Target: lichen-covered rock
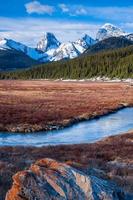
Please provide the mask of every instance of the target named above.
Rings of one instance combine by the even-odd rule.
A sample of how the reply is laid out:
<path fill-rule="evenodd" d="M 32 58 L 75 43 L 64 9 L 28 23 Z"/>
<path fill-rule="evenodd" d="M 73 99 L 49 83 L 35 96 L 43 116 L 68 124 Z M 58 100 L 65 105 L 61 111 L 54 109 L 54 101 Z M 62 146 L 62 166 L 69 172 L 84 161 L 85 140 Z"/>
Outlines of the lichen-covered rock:
<path fill-rule="evenodd" d="M 123 194 L 116 186 L 112 184 L 107 181 L 101 179 L 94 176 L 89 176 L 80 171 L 77 170 L 63 163 L 60 163 L 54 160 L 48 159 L 43 159 L 38 161 L 34 164 L 27 170 L 17 173 L 13 178 L 13 186 L 8 192 L 6 196 L 6 200 L 63 200 L 118 200 L 125 199 Z"/>

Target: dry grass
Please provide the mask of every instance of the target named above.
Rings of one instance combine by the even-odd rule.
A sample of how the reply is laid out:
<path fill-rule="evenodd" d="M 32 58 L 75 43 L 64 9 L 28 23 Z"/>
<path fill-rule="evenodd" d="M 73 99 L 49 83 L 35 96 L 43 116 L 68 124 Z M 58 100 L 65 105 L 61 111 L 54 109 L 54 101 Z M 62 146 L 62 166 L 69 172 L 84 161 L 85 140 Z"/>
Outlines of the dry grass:
<path fill-rule="evenodd" d="M 86 82 L 82 83 L 78 82 L 65 82 L 43 81 L 11 81 L 0 81 L 0 130 L 18 131 L 23 132 L 31 131 L 40 130 L 44 130 L 48 128 L 48 125 L 64 125 L 68 124 L 76 118 L 88 118 L 97 115 L 103 114 L 111 110 L 117 109 L 121 103 L 133 104 L 133 87 L 125 83 L 90 83 Z"/>
<path fill-rule="evenodd" d="M 120 104 L 126 103 L 129 105 L 133 105 L 133 87 L 125 83 L 90 83 L 86 82 L 82 83 L 70 82 L 30 81 L 0 81 L 0 130 L 16 130 L 19 125 L 22 131 L 26 131 L 28 126 L 33 130 L 45 129 L 48 124 L 61 124 L 63 125 L 70 122 L 75 118 L 86 118 L 103 114 L 116 109 L 120 106 Z M 4 147 L 0 148 L 0 200 L 3 200 L 7 191 L 10 187 L 12 182 L 12 175 L 18 171 L 27 168 L 32 163 L 39 159 L 47 157 L 59 160 L 60 161 L 66 161 L 75 167 L 86 171 L 89 168 L 96 168 L 102 170 L 103 174 L 109 178 L 116 181 L 119 185 L 123 186 L 126 190 L 133 192 L 132 184 L 133 180 L 133 132 L 125 135 L 112 137 L 103 142 L 101 142 L 94 144 L 74 145 L 68 146 L 46 147 L 36 148 L 28 147 L 30 148 L 22 147 Z"/>

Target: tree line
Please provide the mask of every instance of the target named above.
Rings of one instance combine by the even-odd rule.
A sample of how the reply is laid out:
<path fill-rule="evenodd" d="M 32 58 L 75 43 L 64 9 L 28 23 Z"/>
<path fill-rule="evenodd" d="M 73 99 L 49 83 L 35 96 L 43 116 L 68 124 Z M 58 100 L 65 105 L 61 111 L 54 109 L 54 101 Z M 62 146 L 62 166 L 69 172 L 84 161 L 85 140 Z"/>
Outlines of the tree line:
<path fill-rule="evenodd" d="M 102 52 L 91 55 L 83 55 L 77 58 L 70 60 L 66 60 L 49 63 L 38 65 L 34 67 L 24 70 L 15 71 L 9 72 L 1 72 L 0 75 L 0 79 L 62 79 L 60 78 L 67 79 L 84 79 L 84 78 L 88 79 L 94 77 L 103 77 L 103 76 L 111 78 L 133 78 L 133 45 L 128 47 L 109 51 L 105 52 Z"/>

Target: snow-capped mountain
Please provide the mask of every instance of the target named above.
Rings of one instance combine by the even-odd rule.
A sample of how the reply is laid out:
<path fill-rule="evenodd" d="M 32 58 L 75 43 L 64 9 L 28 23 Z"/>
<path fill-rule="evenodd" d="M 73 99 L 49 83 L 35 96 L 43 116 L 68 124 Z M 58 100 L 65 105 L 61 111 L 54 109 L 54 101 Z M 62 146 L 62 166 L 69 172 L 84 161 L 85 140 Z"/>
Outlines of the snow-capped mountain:
<path fill-rule="evenodd" d="M 6 50 L 11 48 L 7 46 L 7 40 L 3 38 L 1 38 L 0 41 L 0 50 Z"/>
<path fill-rule="evenodd" d="M 103 40 L 110 37 L 115 37 L 126 36 L 128 33 L 125 32 L 121 29 L 111 24 L 107 23 L 99 29 L 96 36 L 96 39 L 99 41 Z"/>
<path fill-rule="evenodd" d="M 53 33 L 51 33 L 47 32 L 44 36 L 44 38 L 42 38 L 42 40 L 38 42 L 37 47 L 37 49 L 42 51 L 45 52 L 46 52 L 52 49 L 57 49 L 60 45 L 61 44 L 57 39 Z"/>
<path fill-rule="evenodd" d="M 74 58 L 78 56 L 86 50 L 87 48 L 95 43 L 95 40 L 89 36 L 85 34 L 81 39 L 79 39 L 75 42 L 71 42 L 63 43 L 61 44 L 57 38 L 51 33 L 46 33 L 44 37 L 37 45 L 37 49 L 41 51 L 41 52 L 45 52 L 48 56 L 49 61 L 57 61 L 63 59 L 70 59 Z"/>
<path fill-rule="evenodd" d="M 67 43 L 63 43 L 58 47 L 60 48 L 58 48 L 54 51 L 53 55 L 50 60 L 51 61 L 56 61 L 64 59 L 71 59 L 76 57 L 80 55 L 81 54 L 77 49 L 74 44 L 75 43 L 69 42 Z"/>
<path fill-rule="evenodd" d="M 95 40 L 89 36 L 85 34 L 82 38 L 77 40 L 76 42 L 72 42 L 62 43 L 56 50 L 52 52 L 53 53 L 51 57 L 50 61 L 55 61 L 63 59 L 70 59 L 74 58 L 78 56 L 85 51 L 88 47 L 93 45 L 95 42 Z M 51 53 L 51 50 L 50 52 L 47 52 L 47 54 Z"/>
<path fill-rule="evenodd" d="M 22 52 L 29 56 L 30 57 L 36 60 L 38 60 L 42 58 L 44 56 L 43 53 L 39 52 L 37 49 L 29 47 L 21 43 L 17 42 L 13 40 L 7 40 L 7 44 L 5 44 L 9 47 Z"/>
<path fill-rule="evenodd" d="M 36 56 L 34 52 L 34 56 L 33 53 L 35 50 L 33 48 L 31 52 L 30 49 L 30 48 L 25 46 L 25 45 L 18 43 L 12 40 L 2 39 L 4 38 L 0 39 L 0 71 L 7 71 L 25 68 L 30 67 L 34 65 L 40 64 L 39 63 L 39 61 L 34 59 L 31 58 Z"/>
<path fill-rule="evenodd" d="M 37 47 L 33 48 L 29 47 L 24 44 L 20 43 L 10 39 L 0 39 L 0 50 L 4 51 L 9 50 L 13 50 L 24 53 L 27 57 L 28 56 L 38 62 L 47 62 L 56 61 L 64 59 L 71 59 L 76 57 L 83 53 L 88 49 L 93 48 L 97 42 L 98 45 L 100 43 L 99 42 L 104 40 L 108 38 L 115 37 L 121 37 L 121 36 L 131 41 L 133 41 L 133 34 L 130 34 L 125 32 L 119 28 L 111 24 L 107 23 L 99 29 L 97 34 L 96 39 L 94 39 L 88 35 L 86 33 L 84 36 L 77 40 L 72 42 L 60 43 L 60 41 L 56 38 L 54 34 L 49 32 L 45 34 L 42 40 L 37 43 Z M 113 42 L 113 38 L 112 38 L 112 42 Z"/>
<path fill-rule="evenodd" d="M 129 34 L 125 36 L 128 40 L 133 41 L 133 34 Z"/>
<path fill-rule="evenodd" d="M 5 39 L 0 39 L 0 48 L 1 50 L 5 50 L 9 49 L 7 50 L 11 49 L 9 50 L 13 49 L 16 50 L 20 52 L 22 52 L 31 58 L 35 60 L 39 60 L 43 58 L 44 63 L 46 61 L 48 61 L 48 55 L 43 53 L 44 52 L 41 52 L 38 50 L 34 48 L 29 47 L 23 44 L 10 39 L 7 39 L 3 38 Z"/>

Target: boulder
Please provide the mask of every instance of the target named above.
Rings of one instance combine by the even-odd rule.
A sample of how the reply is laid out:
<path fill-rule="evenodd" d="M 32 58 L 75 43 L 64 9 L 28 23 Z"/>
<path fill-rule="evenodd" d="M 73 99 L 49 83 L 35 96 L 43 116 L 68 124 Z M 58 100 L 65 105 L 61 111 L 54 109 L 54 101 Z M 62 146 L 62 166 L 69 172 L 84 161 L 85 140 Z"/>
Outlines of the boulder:
<path fill-rule="evenodd" d="M 116 200 L 125 199 L 124 196 L 125 194 L 115 185 L 111 183 L 107 180 L 102 179 L 92 175 L 88 175 L 83 172 L 73 168 L 64 163 L 61 163 L 51 159 L 42 159 L 31 165 L 31 167 L 27 170 L 19 172 L 13 176 L 13 183 L 12 187 L 8 192 L 6 196 L 6 200 Z"/>

